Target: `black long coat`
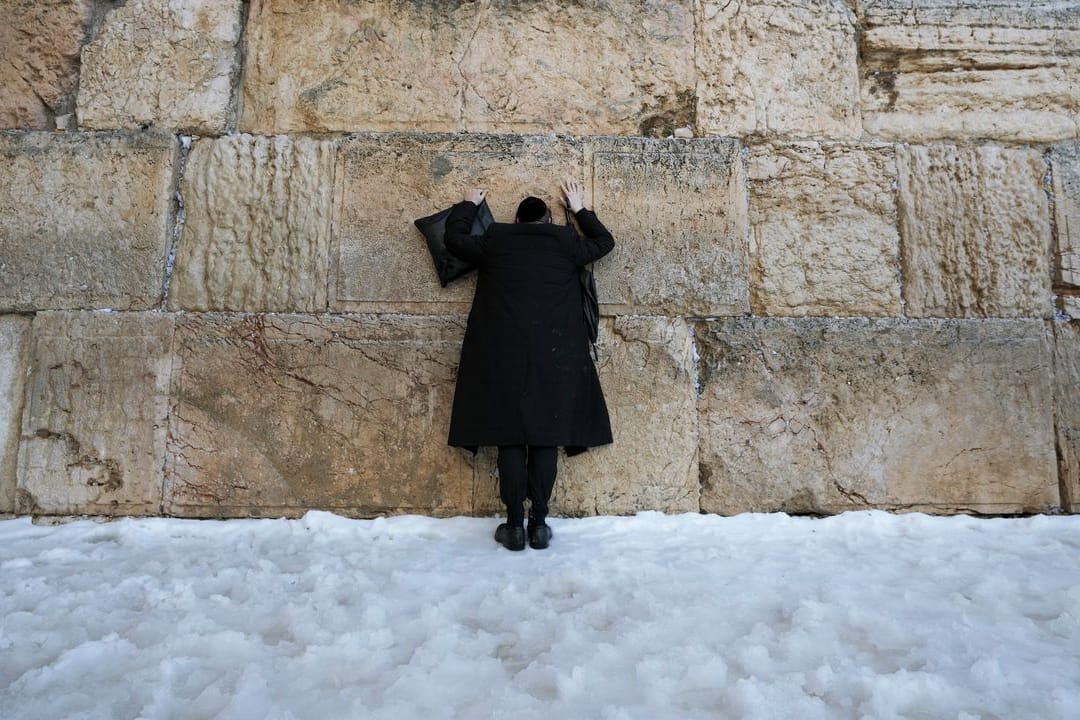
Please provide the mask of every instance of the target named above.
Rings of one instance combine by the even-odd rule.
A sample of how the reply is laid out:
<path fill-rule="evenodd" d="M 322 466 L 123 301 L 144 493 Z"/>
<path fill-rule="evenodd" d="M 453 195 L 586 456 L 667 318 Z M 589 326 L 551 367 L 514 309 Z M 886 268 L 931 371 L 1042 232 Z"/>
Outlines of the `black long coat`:
<path fill-rule="evenodd" d="M 613 442 L 609 416 L 592 358 L 583 309 L 578 268 L 604 256 L 615 246 L 613 237 L 591 211 L 583 209 L 576 214 L 584 239 L 571 227 L 549 223 L 495 223 L 482 235 L 468 235 L 478 206 L 466 201 L 455 205 L 446 223 L 445 245 L 457 257 L 478 263 L 478 280 L 462 348 L 449 433 L 449 445 L 474 450 L 479 446 L 515 445 L 564 446 L 570 456 L 590 447 Z"/>

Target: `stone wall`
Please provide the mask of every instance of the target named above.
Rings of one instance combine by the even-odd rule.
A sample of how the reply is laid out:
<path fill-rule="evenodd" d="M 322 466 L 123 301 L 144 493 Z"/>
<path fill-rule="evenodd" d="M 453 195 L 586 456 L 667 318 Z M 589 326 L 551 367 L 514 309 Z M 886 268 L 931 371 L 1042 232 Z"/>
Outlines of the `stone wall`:
<path fill-rule="evenodd" d="M 835 512 L 864 507 L 1000 514 L 1080 507 L 1080 3 L 1004 0 L 590 0 L 559 4 L 517 0 L 126 0 L 12 0 L 0 43 L 0 513 L 196 516 L 294 515 L 316 507 L 364 517 L 382 513 L 481 514 L 499 511 L 493 454 L 486 448 L 475 458 L 445 445 L 458 354 L 474 280 L 441 289 L 413 220 L 456 202 L 467 185 L 487 186 L 495 217 L 505 220 L 528 193 L 554 201 L 561 177 L 576 177 L 617 239 L 616 250 L 596 264 L 603 314 L 598 364 L 617 442 L 562 463 L 554 506 L 560 514 L 629 513 L 639 510 Z"/>

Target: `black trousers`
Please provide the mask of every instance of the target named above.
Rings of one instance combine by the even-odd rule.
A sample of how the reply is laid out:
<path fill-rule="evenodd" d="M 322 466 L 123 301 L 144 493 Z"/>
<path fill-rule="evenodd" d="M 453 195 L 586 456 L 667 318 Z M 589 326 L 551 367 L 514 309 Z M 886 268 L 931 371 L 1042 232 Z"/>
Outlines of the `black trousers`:
<path fill-rule="evenodd" d="M 499 446 L 497 463 L 499 475 L 500 496 L 507 508 L 508 523 L 512 525 L 522 525 L 524 521 L 524 502 L 527 498 L 531 503 L 531 517 L 544 521 L 548 512 L 548 505 L 553 489 L 557 473 L 558 448 L 520 445 Z"/>

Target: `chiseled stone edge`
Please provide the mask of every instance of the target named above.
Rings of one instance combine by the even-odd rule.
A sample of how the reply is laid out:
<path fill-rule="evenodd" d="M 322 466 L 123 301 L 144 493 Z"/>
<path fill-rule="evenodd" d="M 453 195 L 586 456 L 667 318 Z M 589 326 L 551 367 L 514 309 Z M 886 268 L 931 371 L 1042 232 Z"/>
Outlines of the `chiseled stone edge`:
<path fill-rule="evenodd" d="M 6 356 L 10 363 L 8 367 L 0 368 L 0 381 L 8 380 L 0 385 L 0 392 L 7 403 L 8 414 L 6 426 L 0 426 L 0 514 L 15 512 L 16 482 L 19 440 L 22 424 L 22 415 L 27 371 L 30 358 L 30 344 L 31 318 L 19 315 L 0 315 L 0 333 L 0 337 L 13 338 L 13 345 L 0 349 L 0 360 Z"/>

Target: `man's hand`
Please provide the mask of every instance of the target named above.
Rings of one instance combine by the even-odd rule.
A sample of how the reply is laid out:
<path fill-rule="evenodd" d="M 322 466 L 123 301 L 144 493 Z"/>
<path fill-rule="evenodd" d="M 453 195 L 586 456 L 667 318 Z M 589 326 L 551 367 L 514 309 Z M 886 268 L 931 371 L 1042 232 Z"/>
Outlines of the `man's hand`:
<path fill-rule="evenodd" d="M 582 185 L 572 178 L 567 178 L 563 183 L 561 189 L 564 195 L 566 205 L 575 213 L 584 208 L 584 189 Z"/>
<path fill-rule="evenodd" d="M 464 200 L 472 203 L 478 206 L 483 202 L 486 197 L 486 190 L 478 188 L 469 188 L 464 195 Z"/>

